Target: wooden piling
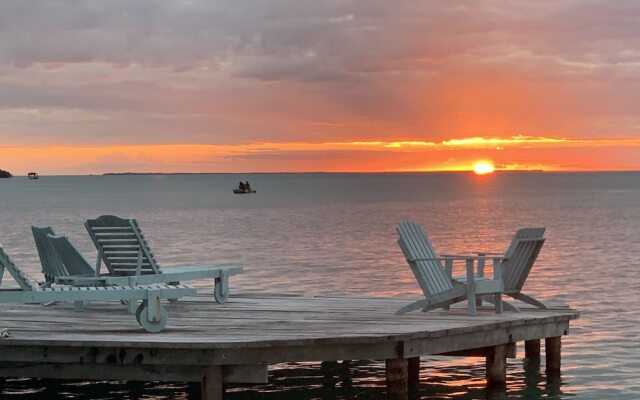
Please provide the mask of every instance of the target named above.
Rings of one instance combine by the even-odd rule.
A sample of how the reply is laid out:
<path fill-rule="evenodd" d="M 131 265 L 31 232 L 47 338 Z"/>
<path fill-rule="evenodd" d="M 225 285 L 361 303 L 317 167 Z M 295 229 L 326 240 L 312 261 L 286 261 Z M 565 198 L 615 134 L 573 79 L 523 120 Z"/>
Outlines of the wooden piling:
<path fill-rule="evenodd" d="M 387 395 L 389 400 L 408 400 L 408 359 L 404 358 L 398 358 L 394 359 L 386 359 L 386 373 Z"/>
<path fill-rule="evenodd" d="M 416 393 L 418 389 L 419 385 L 420 377 L 419 378 L 420 372 L 420 357 L 412 357 L 408 359 L 408 389 L 409 393 Z"/>
<path fill-rule="evenodd" d="M 201 396 L 202 400 L 222 400 L 224 392 L 222 377 L 222 368 L 219 366 L 211 366 L 203 368 L 201 387 Z"/>
<path fill-rule="evenodd" d="M 525 340 L 525 358 L 526 358 L 532 361 L 538 360 L 539 362 L 540 358 L 541 346 L 540 339 L 535 339 L 531 340 Z"/>
<path fill-rule="evenodd" d="M 321 370 L 324 376 L 325 375 L 330 375 L 332 376 L 337 372 L 339 365 L 337 361 L 322 361 L 321 364 Z"/>
<path fill-rule="evenodd" d="M 547 373 L 559 373 L 561 366 L 561 336 L 555 337 L 549 337 L 545 338 L 546 369 Z"/>
<path fill-rule="evenodd" d="M 487 386 L 501 386 L 506 384 L 506 345 L 498 345 L 489 350 L 486 357 L 486 376 Z"/>
<path fill-rule="evenodd" d="M 541 358 L 541 343 L 540 339 L 534 339 L 530 340 L 525 340 L 525 369 L 532 370 L 539 370 L 540 366 Z"/>
<path fill-rule="evenodd" d="M 321 364 L 322 380 L 322 384 L 325 389 L 334 389 L 337 383 L 337 378 L 336 376 L 339 366 L 337 361 L 322 361 Z"/>

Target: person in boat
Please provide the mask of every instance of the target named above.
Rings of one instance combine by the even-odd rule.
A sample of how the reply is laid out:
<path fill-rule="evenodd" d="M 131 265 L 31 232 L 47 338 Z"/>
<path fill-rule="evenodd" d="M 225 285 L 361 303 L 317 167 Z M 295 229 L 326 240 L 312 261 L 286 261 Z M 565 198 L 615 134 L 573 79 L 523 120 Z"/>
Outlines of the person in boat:
<path fill-rule="evenodd" d="M 251 191 L 251 187 L 248 181 L 249 180 L 247 180 L 244 185 L 245 190 L 247 191 Z"/>
<path fill-rule="evenodd" d="M 245 184 L 241 181 L 240 181 L 238 186 L 238 190 L 239 189 L 243 191 L 245 190 Z"/>

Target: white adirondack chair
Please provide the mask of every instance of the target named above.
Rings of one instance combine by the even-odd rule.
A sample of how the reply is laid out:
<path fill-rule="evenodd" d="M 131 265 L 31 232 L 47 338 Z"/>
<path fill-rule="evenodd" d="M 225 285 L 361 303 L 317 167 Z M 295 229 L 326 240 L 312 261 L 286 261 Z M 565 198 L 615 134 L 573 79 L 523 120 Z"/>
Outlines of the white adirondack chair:
<path fill-rule="evenodd" d="M 493 280 L 484 279 L 480 281 L 475 281 L 474 263 L 482 258 L 474 255 L 456 256 L 438 256 L 422 227 L 412 222 L 406 221 L 399 224 L 396 229 L 400 237 L 398 243 L 413 272 L 416 279 L 423 292 L 425 298 L 412 303 L 398 310 L 395 314 L 400 314 L 419 309 L 426 311 L 442 307 L 447 308 L 454 303 L 467 300 L 469 315 L 477 315 L 476 296 L 491 294 L 494 299 L 496 313 L 502 313 L 502 305 L 501 296 L 503 285 L 500 275 L 500 269 L 496 267 Z M 451 277 L 454 261 L 465 261 L 468 280 L 466 284 L 454 285 Z M 494 267 L 499 266 L 496 261 Z"/>
<path fill-rule="evenodd" d="M 522 228 L 517 231 L 509 247 L 505 253 L 494 253 L 480 252 L 476 253 L 479 257 L 488 256 L 492 258 L 501 257 L 500 264 L 501 273 L 504 284 L 504 288 L 503 293 L 517 299 L 543 309 L 548 309 L 543 303 L 530 296 L 523 294 L 521 291 L 530 272 L 545 241 L 544 235 L 545 227 L 535 227 L 533 228 Z M 484 279 L 483 260 L 478 263 L 478 268 L 476 280 Z M 462 284 L 466 284 L 467 276 L 454 277 L 454 281 Z M 504 303 L 505 308 L 511 309 L 516 308 L 512 304 Z M 485 299 L 484 300 L 491 301 L 491 299 Z"/>
<path fill-rule="evenodd" d="M 125 219 L 111 215 L 104 215 L 94 219 L 89 219 L 85 222 L 85 226 L 98 252 L 95 271 L 96 275 L 100 274 L 101 263 L 104 263 L 112 277 L 135 277 L 136 282 L 165 282 L 170 283 L 188 280 L 195 280 L 207 278 L 214 278 L 214 297 L 219 304 L 227 301 L 229 294 L 229 276 L 243 271 L 242 267 L 227 265 L 211 265 L 183 266 L 161 269 L 154 256 L 136 220 L 132 219 Z"/>
<path fill-rule="evenodd" d="M 56 286 L 43 288 L 16 265 L 12 259 L 8 256 L 0 243 L 0 286 L 5 271 L 9 272 L 20 288 L 0 289 L 0 302 L 25 303 L 72 302 L 77 304 L 89 301 L 105 301 L 142 300 L 136 311 L 136 320 L 147 332 L 159 332 L 167 325 L 168 315 L 160 303 L 160 299 L 171 299 L 196 295 L 196 289 L 183 285 L 127 286 L 85 287 Z"/>

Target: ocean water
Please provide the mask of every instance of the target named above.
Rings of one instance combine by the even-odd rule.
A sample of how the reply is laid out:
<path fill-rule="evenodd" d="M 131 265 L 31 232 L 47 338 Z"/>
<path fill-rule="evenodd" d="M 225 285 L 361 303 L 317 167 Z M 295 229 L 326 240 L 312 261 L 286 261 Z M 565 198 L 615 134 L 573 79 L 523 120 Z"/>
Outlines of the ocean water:
<path fill-rule="evenodd" d="M 469 174 L 244 174 L 48 177 L 33 182 L 21 177 L 0 180 L 0 239 L 6 251 L 33 276 L 39 276 L 39 264 L 29 225 L 52 225 L 57 233 L 67 235 L 92 260 L 96 253 L 81 223 L 87 218 L 108 214 L 136 217 L 163 267 L 187 262 L 238 263 L 245 266 L 245 273 L 232 277 L 232 292 L 308 293 L 384 296 L 420 296 L 419 289 L 396 243 L 395 224 L 409 218 L 423 225 L 441 254 L 475 250 L 504 251 L 517 228 L 528 226 L 546 226 L 546 242 L 525 287 L 525 292 L 543 300 L 559 298 L 581 312 L 582 317 L 571 324 L 570 335 L 563 338 L 563 366 L 561 379 L 547 378 L 543 372 L 526 369 L 521 357 L 509 361 L 507 393 L 487 391 L 484 386 L 484 359 L 423 357 L 419 397 L 441 399 L 511 398 L 518 399 L 640 399 L 640 319 L 637 312 L 640 280 L 640 173 L 497 173 L 486 177 Z M 384 367 L 381 363 L 357 361 L 329 370 L 318 363 L 282 364 L 271 369 L 269 385 L 233 385 L 226 391 L 229 399 L 384 399 Z M 0 384 L 1 399 L 116 399 L 120 398 L 175 399 L 197 398 L 197 386 L 182 383 L 90 382 L 58 382 L 29 379 L 8 379 Z M 239 179 L 248 180 L 258 192 L 254 195 L 233 195 L 231 190 Z"/>

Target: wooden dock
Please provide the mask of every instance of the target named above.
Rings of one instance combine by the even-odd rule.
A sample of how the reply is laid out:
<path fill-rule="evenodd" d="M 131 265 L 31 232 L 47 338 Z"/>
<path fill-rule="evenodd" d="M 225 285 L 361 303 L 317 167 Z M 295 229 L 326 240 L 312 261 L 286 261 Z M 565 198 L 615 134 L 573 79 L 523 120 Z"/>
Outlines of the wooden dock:
<path fill-rule="evenodd" d="M 387 392 L 390 399 L 405 399 L 418 378 L 419 356 L 438 354 L 486 357 L 488 385 L 503 385 L 506 378 L 505 357 L 515 357 L 515 343 L 524 341 L 527 358 L 540 359 L 540 339 L 546 340 L 546 367 L 549 372 L 560 371 L 560 336 L 568 334 L 570 320 L 578 318 L 578 312 L 563 306 L 546 310 L 523 308 L 521 313 L 508 312 L 496 315 L 491 308 L 481 308 L 478 316 L 468 317 L 466 308 L 394 315 L 396 310 L 410 301 L 406 299 L 238 294 L 233 293 L 227 304 L 216 304 L 211 295 L 188 298 L 167 305 L 169 320 L 167 328 L 159 334 L 145 333 L 128 313 L 126 306 L 114 303 L 93 303 L 82 312 L 75 312 L 72 304 L 56 304 L 52 306 L 0 304 L 0 328 L 10 329 L 11 337 L 0 340 L 0 376 L 60 379 L 91 379 L 182 381 L 201 381 L 204 400 L 221 399 L 224 392 L 223 383 L 262 383 L 267 381 L 267 366 L 272 363 L 305 361 L 366 360 L 387 360 Z"/>

